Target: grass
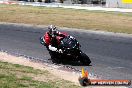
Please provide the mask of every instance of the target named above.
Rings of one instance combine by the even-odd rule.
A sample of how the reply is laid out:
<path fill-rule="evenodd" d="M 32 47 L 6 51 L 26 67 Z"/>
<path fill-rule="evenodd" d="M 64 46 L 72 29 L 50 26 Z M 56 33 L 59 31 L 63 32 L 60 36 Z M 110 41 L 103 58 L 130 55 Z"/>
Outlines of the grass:
<path fill-rule="evenodd" d="M 131 34 L 132 32 L 132 13 L 111 12 L 95 11 L 77 10 L 72 9 L 56 8 L 38 7 L 27 6 L 9 5 L 0 5 L 0 21 L 3 22 L 8 22 L 21 23 L 34 24 L 45 25 L 54 24 L 61 27 L 79 28 L 94 30 L 100 30 L 114 32 L 128 33 Z"/>
<path fill-rule="evenodd" d="M 33 70 L 33 68 L 31 67 L 26 67 L 25 65 L 25 69 L 22 65 L 17 64 L 11 65 L 13 64 L 8 64 L 8 62 L 4 62 L 4 64 L 2 63 L 0 63 L 0 69 L 4 69 L 10 71 L 16 71 L 26 73 L 30 73 L 39 74 L 48 73 L 48 71 L 42 72 L 41 70 L 37 69 L 38 70 Z"/>
<path fill-rule="evenodd" d="M 13 64 L 5 62 L 0 62 L 0 88 L 79 88 L 79 87 L 68 81 L 63 80 L 56 77 L 51 74 L 47 71 L 43 71 L 36 69 L 34 69 L 31 67 L 24 66 L 16 64 Z"/>

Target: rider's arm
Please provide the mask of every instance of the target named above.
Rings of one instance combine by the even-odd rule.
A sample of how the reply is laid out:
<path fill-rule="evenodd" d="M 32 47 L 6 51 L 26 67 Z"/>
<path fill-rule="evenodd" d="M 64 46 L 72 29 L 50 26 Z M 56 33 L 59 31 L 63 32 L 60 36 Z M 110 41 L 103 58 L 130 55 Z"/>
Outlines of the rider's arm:
<path fill-rule="evenodd" d="M 49 50 L 54 51 L 59 53 L 63 53 L 62 49 L 57 49 L 57 48 L 50 45 L 49 46 Z"/>
<path fill-rule="evenodd" d="M 67 34 L 59 32 L 58 31 L 58 36 L 65 37 L 66 37 Z"/>

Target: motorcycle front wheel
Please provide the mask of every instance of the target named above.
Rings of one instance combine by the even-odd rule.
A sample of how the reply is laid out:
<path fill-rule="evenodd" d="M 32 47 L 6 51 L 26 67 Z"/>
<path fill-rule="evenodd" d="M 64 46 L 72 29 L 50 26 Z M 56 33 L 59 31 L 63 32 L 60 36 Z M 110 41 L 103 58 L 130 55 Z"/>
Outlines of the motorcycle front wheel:
<path fill-rule="evenodd" d="M 81 61 L 83 65 L 90 65 L 91 61 L 89 57 L 84 53 L 82 52 L 80 56 L 80 61 Z"/>

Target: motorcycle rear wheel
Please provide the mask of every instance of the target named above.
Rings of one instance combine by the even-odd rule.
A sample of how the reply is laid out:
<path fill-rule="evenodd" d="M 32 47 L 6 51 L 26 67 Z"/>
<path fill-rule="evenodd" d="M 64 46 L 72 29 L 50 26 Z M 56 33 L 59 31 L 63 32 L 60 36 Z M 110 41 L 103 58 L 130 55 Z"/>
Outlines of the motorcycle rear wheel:
<path fill-rule="evenodd" d="M 55 63 L 60 64 L 62 62 L 59 56 L 56 52 L 49 51 L 49 53 L 51 57 L 52 62 Z"/>

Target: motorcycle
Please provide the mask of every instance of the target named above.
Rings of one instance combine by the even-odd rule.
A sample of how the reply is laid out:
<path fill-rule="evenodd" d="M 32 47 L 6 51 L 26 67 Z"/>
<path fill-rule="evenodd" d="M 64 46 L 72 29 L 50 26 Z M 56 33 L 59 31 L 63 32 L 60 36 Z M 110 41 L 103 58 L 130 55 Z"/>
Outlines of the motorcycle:
<path fill-rule="evenodd" d="M 67 61 L 75 61 L 80 62 L 85 65 L 89 65 L 91 62 L 90 58 L 84 53 L 82 52 L 80 48 L 81 46 L 77 40 L 73 37 L 69 35 L 68 35 L 64 38 L 60 38 L 62 37 L 57 36 L 57 39 L 60 40 L 59 47 L 59 49 L 63 50 L 60 52 L 59 51 L 57 52 L 49 50 L 48 46 L 46 45 L 45 40 L 43 37 L 40 37 L 40 43 L 45 46 L 46 46 L 47 50 L 48 50 L 52 60 L 53 60 L 53 62 L 59 63 Z"/>

